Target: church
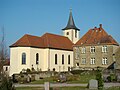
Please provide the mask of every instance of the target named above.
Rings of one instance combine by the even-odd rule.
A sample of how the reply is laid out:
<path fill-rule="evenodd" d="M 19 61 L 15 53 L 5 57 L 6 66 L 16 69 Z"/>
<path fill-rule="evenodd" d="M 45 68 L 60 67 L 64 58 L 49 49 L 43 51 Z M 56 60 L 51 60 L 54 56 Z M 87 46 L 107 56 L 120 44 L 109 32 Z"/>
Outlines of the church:
<path fill-rule="evenodd" d="M 69 18 L 68 22 L 66 27 L 62 29 L 63 33 L 63 35 L 59 35 L 48 33 L 43 34 L 40 38 L 40 36 L 35 36 L 26 34 L 13 44 L 10 47 L 10 76 L 14 74 L 15 73 L 19 73 L 24 69 L 29 69 L 34 68 L 37 72 L 37 70 L 46 71 L 50 70 L 51 71 L 59 71 L 57 72 L 66 71 L 70 71 L 71 67 L 73 67 L 73 46 L 79 39 L 79 33 L 80 29 L 78 29 L 75 25 L 74 20 L 72 15 L 72 11 L 70 11 Z"/>
<path fill-rule="evenodd" d="M 115 57 L 117 51 L 120 47 L 116 40 L 110 35 L 106 32 L 102 26 L 102 24 L 100 24 L 99 28 L 95 27 L 92 29 L 88 30 L 88 32 L 80 38 L 79 37 L 80 29 L 76 27 L 72 14 L 72 11 L 70 11 L 69 18 L 68 22 L 66 27 L 62 29 L 63 33 L 63 35 L 59 35 L 48 33 L 46 33 L 41 36 L 35 36 L 26 34 L 17 41 L 10 46 L 10 76 L 14 74 L 15 73 L 19 73 L 24 69 L 29 69 L 33 68 L 37 71 L 55 71 L 59 72 L 66 71 L 70 71 L 71 69 L 92 70 L 98 67 L 106 68 L 113 64 L 117 63 Z"/>

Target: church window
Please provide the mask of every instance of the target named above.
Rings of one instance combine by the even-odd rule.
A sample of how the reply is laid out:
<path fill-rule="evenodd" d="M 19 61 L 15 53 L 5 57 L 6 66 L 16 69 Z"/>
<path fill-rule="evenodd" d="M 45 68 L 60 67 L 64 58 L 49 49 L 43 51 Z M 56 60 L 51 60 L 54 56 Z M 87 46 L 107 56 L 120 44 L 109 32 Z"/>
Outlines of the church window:
<path fill-rule="evenodd" d="M 55 54 L 55 64 L 57 64 L 57 54 Z"/>
<path fill-rule="evenodd" d="M 103 46 L 102 48 L 102 52 L 105 53 L 107 52 L 107 46 Z"/>
<path fill-rule="evenodd" d="M 75 36 L 77 39 L 77 30 L 75 30 Z"/>
<path fill-rule="evenodd" d="M 68 55 L 68 64 L 70 64 L 70 55 Z"/>
<path fill-rule="evenodd" d="M 36 57 L 36 64 L 39 64 L 39 54 L 37 52 Z"/>
<path fill-rule="evenodd" d="M 95 47 L 91 47 L 90 50 L 91 53 L 95 53 Z"/>
<path fill-rule="evenodd" d="M 22 64 L 26 64 L 26 53 L 22 53 Z"/>
<path fill-rule="evenodd" d="M 64 64 L 64 55 L 62 55 L 62 64 Z"/>

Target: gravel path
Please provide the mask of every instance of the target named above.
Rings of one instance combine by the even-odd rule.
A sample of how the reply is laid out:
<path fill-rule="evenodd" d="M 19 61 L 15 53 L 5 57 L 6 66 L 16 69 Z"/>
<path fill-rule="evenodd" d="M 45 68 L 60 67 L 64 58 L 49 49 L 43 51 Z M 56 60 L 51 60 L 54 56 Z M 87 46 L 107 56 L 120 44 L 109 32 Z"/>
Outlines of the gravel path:
<path fill-rule="evenodd" d="M 50 87 L 58 87 L 71 86 L 85 86 L 86 88 L 87 84 L 72 84 L 62 83 L 58 83 L 56 84 L 50 84 Z M 44 84 L 14 84 L 15 87 L 44 87 Z M 104 83 L 104 87 L 106 88 L 114 86 L 120 86 L 120 83 Z"/>

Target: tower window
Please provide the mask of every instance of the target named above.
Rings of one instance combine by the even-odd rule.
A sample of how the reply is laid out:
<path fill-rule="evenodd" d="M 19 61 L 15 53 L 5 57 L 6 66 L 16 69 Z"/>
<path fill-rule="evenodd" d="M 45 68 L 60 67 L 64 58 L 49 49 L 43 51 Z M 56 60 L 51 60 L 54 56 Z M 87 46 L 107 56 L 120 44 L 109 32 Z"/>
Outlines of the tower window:
<path fill-rule="evenodd" d="M 67 32 L 66 35 L 69 35 L 69 32 Z"/>
<path fill-rule="evenodd" d="M 22 64 L 26 64 L 26 53 L 22 53 Z"/>
<path fill-rule="evenodd" d="M 75 36 L 77 39 L 77 30 L 75 30 Z"/>

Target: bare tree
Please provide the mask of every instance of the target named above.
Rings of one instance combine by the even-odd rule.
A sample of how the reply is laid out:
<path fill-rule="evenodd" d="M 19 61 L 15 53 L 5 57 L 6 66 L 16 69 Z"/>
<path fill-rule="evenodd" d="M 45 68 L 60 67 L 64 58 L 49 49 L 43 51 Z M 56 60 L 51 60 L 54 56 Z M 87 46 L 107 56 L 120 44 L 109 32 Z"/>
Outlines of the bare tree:
<path fill-rule="evenodd" d="M 0 69 L 1 75 L 3 72 L 3 68 L 4 62 L 7 58 L 8 54 L 7 55 L 7 50 L 5 40 L 5 33 L 4 28 L 3 26 L 1 30 L 1 34 L 0 37 L 1 35 L 0 39 L 1 37 L 0 44 Z"/>
<path fill-rule="evenodd" d="M 11 81 L 4 72 L 3 68 L 5 61 L 7 58 L 8 57 L 6 44 L 5 41 L 5 33 L 4 26 L 1 30 L 0 41 L 0 90 L 12 90 L 12 82 Z"/>

